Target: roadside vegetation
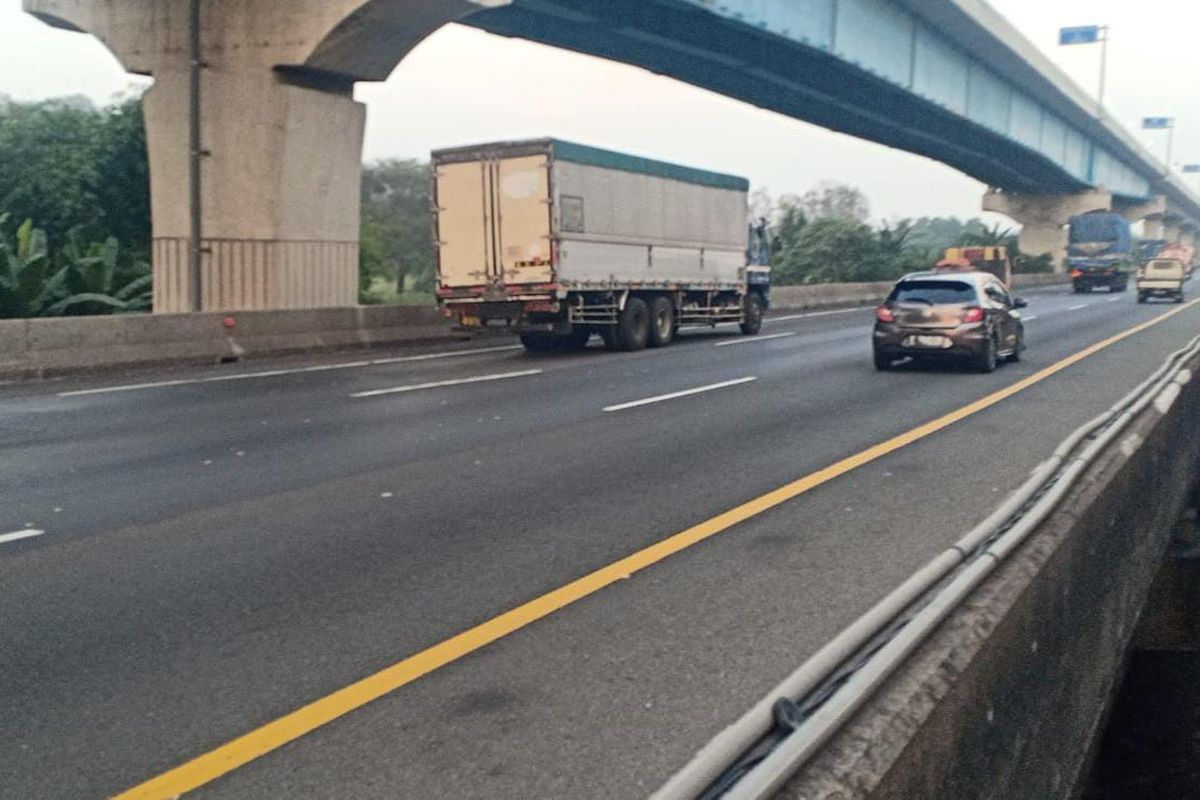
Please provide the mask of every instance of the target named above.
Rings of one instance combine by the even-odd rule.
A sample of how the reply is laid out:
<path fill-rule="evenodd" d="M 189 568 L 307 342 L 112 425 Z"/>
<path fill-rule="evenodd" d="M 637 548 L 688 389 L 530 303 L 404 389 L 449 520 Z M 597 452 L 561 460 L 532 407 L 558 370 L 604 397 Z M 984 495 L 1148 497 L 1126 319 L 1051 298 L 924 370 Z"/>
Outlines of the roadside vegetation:
<path fill-rule="evenodd" d="M 99 109 L 85 98 L 71 97 L 30 104 L 0 98 L 0 318 L 121 313 L 148 310 L 151 296 L 149 171 L 140 98 L 130 96 Z M 763 188 L 753 193 L 753 215 L 769 220 L 773 243 L 774 282 L 779 285 L 888 280 L 935 263 L 947 246 L 981 244 L 1006 245 L 1017 254 L 1015 233 L 998 227 L 988 228 L 980 221 L 941 217 L 892 220 L 872 225 L 868 200 L 859 189 L 836 183 L 824 183 L 802 194 L 785 194 L 773 199 Z M 390 159 L 366 165 L 363 172 L 360 265 L 360 301 L 370 304 L 432 304 L 435 275 L 430 164 L 425 161 Z M 1018 272 L 1050 271 L 1048 259 L 1019 258 Z"/>

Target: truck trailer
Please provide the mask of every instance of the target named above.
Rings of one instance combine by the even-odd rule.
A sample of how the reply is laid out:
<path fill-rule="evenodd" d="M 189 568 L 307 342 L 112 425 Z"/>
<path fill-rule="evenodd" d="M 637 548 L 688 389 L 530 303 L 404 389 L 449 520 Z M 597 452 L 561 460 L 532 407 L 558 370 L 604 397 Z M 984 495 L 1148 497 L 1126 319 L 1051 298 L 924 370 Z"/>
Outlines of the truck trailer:
<path fill-rule="evenodd" d="M 737 323 L 745 334 L 758 333 L 769 302 L 770 266 L 759 263 L 770 247 L 749 239 L 765 236 L 765 225 L 749 225 L 747 179 L 551 139 L 540 139 L 445 149 L 433 152 L 438 281 L 437 298 L 443 313 L 467 328 L 503 326 L 515 331 L 530 352 L 584 347 L 595 332 L 610 350 L 632 351 L 669 344 L 680 326 Z"/>

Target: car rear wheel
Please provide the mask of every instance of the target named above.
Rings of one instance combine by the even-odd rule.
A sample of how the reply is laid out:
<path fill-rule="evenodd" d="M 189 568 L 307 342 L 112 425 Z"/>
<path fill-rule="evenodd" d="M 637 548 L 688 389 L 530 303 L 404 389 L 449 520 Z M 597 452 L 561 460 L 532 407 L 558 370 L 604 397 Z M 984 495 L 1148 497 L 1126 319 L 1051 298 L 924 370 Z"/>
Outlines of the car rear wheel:
<path fill-rule="evenodd" d="M 997 366 L 998 356 L 997 358 L 998 349 L 995 336 L 989 336 L 982 350 L 976 357 L 975 366 L 978 371 L 985 374 L 994 372 Z"/>
<path fill-rule="evenodd" d="M 647 344 L 651 347 L 662 347 L 670 344 L 673 339 L 676 327 L 674 310 L 670 300 L 666 297 L 660 296 L 653 299 L 650 304 L 650 323 Z"/>
<path fill-rule="evenodd" d="M 1014 363 L 1020 362 L 1025 345 L 1024 340 L 1024 335 L 1020 335 L 1015 342 L 1014 348 L 1008 359 L 1009 362 Z"/>

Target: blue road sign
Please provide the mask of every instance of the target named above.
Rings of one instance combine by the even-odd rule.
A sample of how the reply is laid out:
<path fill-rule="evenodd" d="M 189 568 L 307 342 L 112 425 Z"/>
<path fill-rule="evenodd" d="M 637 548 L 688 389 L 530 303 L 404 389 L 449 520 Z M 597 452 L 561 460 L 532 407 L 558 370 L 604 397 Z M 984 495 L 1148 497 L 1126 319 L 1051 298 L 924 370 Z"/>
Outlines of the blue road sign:
<path fill-rule="evenodd" d="M 1083 26 L 1069 27 L 1060 29 L 1060 45 L 1067 45 L 1090 44 L 1100 41 L 1101 26 L 1091 25 L 1089 26 Z"/>
<path fill-rule="evenodd" d="M 1200 174 L 1200 164 L 1188 164 L 1182 166 L 1182 172 L 1188 174 Z"/>
<path fill-rule="evenodd" d="M 1172 118 L 1162 117 L 1148 117 L 1143 119 L 1142 125 L 1143 129 L 1149 129 L 1153 130 L 1160 129 L 1167 129 L 1171 128 L 1173 122 Z"/>

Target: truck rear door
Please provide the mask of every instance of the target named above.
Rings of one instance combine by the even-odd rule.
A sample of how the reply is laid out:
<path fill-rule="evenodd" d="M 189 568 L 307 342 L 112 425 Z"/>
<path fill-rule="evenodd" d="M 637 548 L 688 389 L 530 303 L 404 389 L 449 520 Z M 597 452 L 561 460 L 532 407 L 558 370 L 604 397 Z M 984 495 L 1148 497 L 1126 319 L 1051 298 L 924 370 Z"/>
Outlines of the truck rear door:
<path fill-rule="evenodd" d="M 551 213 L 549 187 L 549 162 L 546 154 L 502 159 L 493 165 L 498 207 L 496 233 L 503 283 L 507 285 L 549 283 L 553 277 L 551 258 Z"/>
<path fill-rule="evenodd" d="M 490 202 L 491 164 L 484 161 L 463 162 L 438 165 L 436 175 L 438 248 L 439 252 L 439 280 L 444 287 L 485 286 L 494 272 L 495 256 L 492 233 L 492 206 Z"/>
<path fill-rule="evenodd" d="M 438 236 L 440 282 L 446 287 L 488 286 L 499 289 L 507 285 L 542 284 L 552 281 L 550 208 L 548 156 L 540 155 L 440 164 L 437 169 Z"/>

